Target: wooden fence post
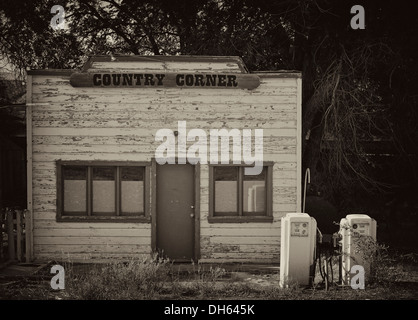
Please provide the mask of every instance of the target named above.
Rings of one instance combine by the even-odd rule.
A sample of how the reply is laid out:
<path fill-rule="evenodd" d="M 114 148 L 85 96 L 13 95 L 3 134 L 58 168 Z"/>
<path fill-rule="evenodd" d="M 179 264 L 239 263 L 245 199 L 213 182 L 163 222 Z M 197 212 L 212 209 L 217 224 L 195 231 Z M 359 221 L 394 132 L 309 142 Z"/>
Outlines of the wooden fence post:
<path fill-rule="evenodd" d="M 8 210 L 7 213 L 7 224 L 8 242 L 9 260 L 15 260 L 15 254 L 14 237 L 13 228 L 14 230 L 13 216 L 13 212 L 12 210 Z"/>
<path fill-rule="evenodd" d="M 20 263 L 22 259 L 22 216 L 23 214 L 21 210 L 15 210 L 16 216 L 16 249 L 17 259 Z"/>
<path fill-rule="evenodd" d="M 24 209 L 25 221 L 25 259 L 28 264 L 31 260 L 32 259 L 31 254 L 31 236 L 32 232 L 31 217 L 31 211 L 26 209 L 25 211 Z"/>
<path fill-rule="evenodd" d="M 3 218 L 3 210 L 0 206 L 0 261 L 2 261 L 4 257 L 3 254 L 3 232 L 7 229 L 3 228 L 4 219 Z"/>

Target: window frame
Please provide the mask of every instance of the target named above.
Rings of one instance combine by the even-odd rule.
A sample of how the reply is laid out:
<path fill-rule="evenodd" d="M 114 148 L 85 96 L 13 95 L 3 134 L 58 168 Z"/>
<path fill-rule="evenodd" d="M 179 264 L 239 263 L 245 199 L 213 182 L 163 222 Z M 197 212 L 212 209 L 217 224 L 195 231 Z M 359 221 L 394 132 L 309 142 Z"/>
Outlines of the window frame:
<path fill-rule="evenodd" d="M 56 220 L 59 222 L 138 222 L 151 223 L 151 204 L 150 206 L 151 189 L 150 185 L 151 179 L 151 162 L 115 161 L 86 161 L 70 160 L 66 161 L 60 160 L 56 160 L 57 178 L 57 207 Z M 140 215 L 123 215 L 121 199 L 121 180 L 120 169 L 123 167 L 144 167 L 144 213 Z M 115 215 L 93 215 L 92 209 L 93 197 L 92 193 L 93 183 L 93 167 L 115 167 L 115 208 L 116 210 Z M 82 212 L 67 214 L 64 213 L 64 185 L 63 172 L 62 168 L 66 166 L 79 166 L 87 168 L 86 206 L 86 213 Z"/>
<path fill-rule="evenodd" d="M 273 204 L 273 168 L 274 162 L 270 161 L 263 162 L 263 167 L 267 167 L 266 178 L 266 202 L 265 206 L 266 210 L 264 215 L 257 215 L 257 212 L 244 214 L 243 209 L 243 175 L 241 171 L 246 167 L 252 167 L 251 165 L 243 164 L 209 164 L 209 208 L 208 223 L 231 223 L 254 222 L 273 222 L 272 206 Z M 215 215 L 215 191 L 214 168 L 219 166 L 234 167 L 239 167 L 238 182 L 238 195 L 237 203 L 238 215 L 231 215 L 231 213 L 225 213 L 225 215 Z"/>

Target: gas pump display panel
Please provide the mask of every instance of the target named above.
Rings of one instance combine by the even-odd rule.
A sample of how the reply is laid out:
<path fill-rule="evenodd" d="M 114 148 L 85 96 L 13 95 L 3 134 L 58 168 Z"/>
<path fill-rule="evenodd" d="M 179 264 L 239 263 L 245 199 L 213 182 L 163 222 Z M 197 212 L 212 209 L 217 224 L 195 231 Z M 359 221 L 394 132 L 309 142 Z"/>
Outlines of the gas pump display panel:
<path fill-rule="evenodd" d="M 310 236 L 309 235 L 309 223 L 305 222 L 291 222 L 291 236 L 306 237 Z"/>

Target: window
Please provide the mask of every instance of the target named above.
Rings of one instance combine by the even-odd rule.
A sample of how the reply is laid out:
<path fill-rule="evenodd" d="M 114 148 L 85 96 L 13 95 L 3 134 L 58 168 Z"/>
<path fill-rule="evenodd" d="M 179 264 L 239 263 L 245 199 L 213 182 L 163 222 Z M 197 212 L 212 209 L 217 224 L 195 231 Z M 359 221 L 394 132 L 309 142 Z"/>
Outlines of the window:
<path fill-rule="evenodd" d="M 63 161 L 57 161 L 57 168 L 58 203 L 57 220 L 63 221 L 70 220 L 96 221 L 111 220 L 138 220 L 149 221 L 149 200 L 150 194 L 149 189 L 150 163 L 122 163 Z"/>
<path fill-rule="evenodd" d="M 245 175 L 244 170 L 246 166 L 242 165 L 237 166 L 221 165 L 213 165 L 209 167 L 210 181 L 210 205 L 209 222 L 229 222 L 272 221 L 272 163 L 264 163 L 262 172 L 258 175 Z"/>

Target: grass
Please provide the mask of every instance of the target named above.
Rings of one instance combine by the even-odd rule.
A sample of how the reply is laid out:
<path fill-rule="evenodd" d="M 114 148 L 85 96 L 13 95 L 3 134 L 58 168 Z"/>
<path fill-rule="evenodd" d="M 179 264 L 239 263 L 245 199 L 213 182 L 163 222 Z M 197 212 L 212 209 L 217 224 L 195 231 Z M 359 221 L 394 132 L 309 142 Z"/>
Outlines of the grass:
<path fill-rule="evenodd" d="M 285 289 L 278 288 L 278 273 L 266 274 L 246 274 L 239 278 L 239 272 L 230 272 L 221 266 L 204 266 L 200 264 L 193 264 L 185 271 L 179 271 L 178 266 L 167 260 L 158 259 L 155 255 L 145 258 L 139 258 L 121 262 L 116 261 L 100 264 L 74 264 L 70 262 L 62 262 L 65 269 L 65 290 L 51 290 L 50 283 L 52 276 L 49 272 L 51 265 L 41 271 L 36 279 L 31 278 L 0 284 L 0 299 L 58 300 L 151 300 L 155 299 L 186 300 L 236 299 L 261 300 L 360 300 L 369 299 L 390 300 L 411 299 L 416 300 L 418 296 L 418 282 L 400 282 L 391 278 L 390 282 L 376 281 L 367 285 L 366 290 L 354 290 L 349 287 L 344 287 L 333 285 L 325 290 L 320 278 L 316 278 L 315 285 L 309 288 L 303 288 L 294 283 Z M 412 270 L 408 265 L 417 265 L 409 261 L 399 260 L 398 270 L 406 275 Z M 396 271 L 390 269 L 392 273 Z"/>

